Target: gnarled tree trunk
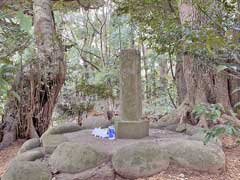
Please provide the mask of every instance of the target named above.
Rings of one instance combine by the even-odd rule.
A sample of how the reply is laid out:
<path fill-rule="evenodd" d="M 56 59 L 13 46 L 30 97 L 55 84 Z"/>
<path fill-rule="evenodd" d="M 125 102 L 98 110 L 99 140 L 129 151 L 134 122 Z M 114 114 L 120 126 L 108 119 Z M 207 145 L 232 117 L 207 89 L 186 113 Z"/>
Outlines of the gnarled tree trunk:
<path fill-rule="evenodd" d="M 219 103 L 225 108 L 226 112 L 230 112 L 233 108 L 233 106 L 239 99 L 239 92 L 232 95 L 232 91 L 237 87 L 240 82 L 239 79 L 234 78 L 230 76 L 225 72 L 217 73 L 213 68 L 204 66 L 202 63 L 198 64 L 194 58 L 189 52 L 185 52 L 182 56 L 182 62 L 178 62 L 176 69 L 176 80 L 180 103 L 179 107 L 170 114 L 160 119 L 161 125 L 165 125 L 177 123 L 188 122 L 192 124 L 197 124 L 202 127 L 207 127 L 208 125 L 205 118 L 201 117 L 197 120 L 192 117 L 192 111 L 194 106 L 200 103 L 213 104 Z M 183 25 L 187 22 L 194 28 L 198 28 L 199 23 L 203 19 L 200 19 L 197 11 L 190 1 L 182 1 L 179 6 L 180 18 Z M 234 118 L 232 119 L 229 115 L 228 120 L 230 119 L 235 123 L 239 125 L 239 121 Z M 228 114 L 224 114 L 225 120 Z"/>
<path fill-rule="evenodd" d="M 15 83 L 12 89 L 20 94 L 20 100 L 15 97 L 17 96 L 11 96 L 9 101 L 6 106 L 5 111 L 6 111 L 2 122 L 0 131 L 2 131 L 2 141 L 0 145 L 0 149 L 8 146 L 17 138 L 30 138 L 40 136 L 46 131 L 50 123 L 53 111 L 57 98 L 65 79 L 66 67 L 64 60 L 64 53 L 61 42 L 56 33 L 53 15 L 51 7 L 51 0 L 34 0 L 33 4 L 34 20 L 34 33 L 36 42 L 37 54 L 37 60 L 31 64 L 26 66 L 21 74 L 17 76 Z"/>

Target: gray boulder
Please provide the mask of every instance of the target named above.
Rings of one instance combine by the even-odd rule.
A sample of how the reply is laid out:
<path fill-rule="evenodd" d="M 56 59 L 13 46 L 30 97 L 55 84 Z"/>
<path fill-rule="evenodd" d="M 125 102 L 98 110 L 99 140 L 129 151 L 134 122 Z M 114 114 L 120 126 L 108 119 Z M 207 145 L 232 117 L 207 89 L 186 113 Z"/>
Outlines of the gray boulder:
<path fill-rule="evenodd" d="M 205 171 L 211 173 L 217 173 L 225 169 L 225 155 L 222 149 L 218 146 L 214 144 L 209 143 L 208 145 L 204 145 L 202 141 L 187 140 L 181 139 L 183 140 L 176 140 L 175 142 L 169 143 L 166 147 L 171 159 L 178 164 L 184 167 L 190 168 L 199 171 Z"/>
<path fill-rule="evenodd" d="M 67 142 L 58 146 L 56 150 L 53 153 L 50 158 L 50 163 L 52 167 L 55 171 L 57 171 L 65 173 L 75 173 L 84 171 L 88 169 L 96 167 L 107 160 L 108 158 L 106 154 L 102 153 L 87 145 L 76 143 L 71 142 Z"/>
<path fill-rule="evenodd" d="M 64 173 L 58 174 L 55 176 L 55 180 L 75 180 L 79 179 L 84 180 L 115 180 L 115 176 L 114 171 L 112 167 L 111 163 L 103 163 L 101 165 L 91 169 L 81 172 L 82 173 L 70 174 Z"/>
<path fill-rule="evenodd" d="M 68 140 L 64 135 L 60 134 L 50 135 L 52 134 L 45 134 L 41 137 L 41 141 L 43 146 L 46 153 L 50 154 L 55 150 L 57 146 L 63 143 L 68 141 Z"/>
<path fill-rule="evenodd" d="M 83 128 L 81 127 L 77 124 L 71 123 L 67 123 L 59 126 L 53 127 L 52 127 L 47 130 L 44 134 L 46 133 L 47 134 L 55 135 L 56 134 L 60 134 L 69 133 L 81 130 Z"/>
<path fill-rule="evenodd" d="M 167 127 L 167 126 L 174 125 L 179 123 L 177 118 L 174 117 L 179 117 L 179 111 L 175 110 L 176 111 L 173 111 L 169 114 L 167 114 L 163 116 L 156 122 L 150 123 L 150 127 L 156 129 L 163 129 Z"/>
<path fill-rule="evenodd" d="M 30 150 L 41 146 L 40 138 L 32 138 L 34 139 L 30 139 L 23 144 L 18 152 L 18 154 L 20 154 Z"/>
<path fill-rule="evenodd" d="M 181 123 L 183 124 L 178 124 L 176 128 L 176 132 L 184 132 L 188 135 L 192 135 L 203 131 L 204 129 L 200 127 L 195 126 L 185 123 Z"/>
<path fill-rule="evenodd" d="M 112 122 L 108 120 L 101 116 L 98 117 L 98 116 L 94 117 L 90 117 L 84 120 L 83 120 L 82 124 L 82 128 L 85 129 L 90 129 L 99 128 L 97 127 L 105 128 L 111 125 L 112 123 Z"/>
<path fill-rule="evenodd" d="M 167 151 L 166 151 L 159 146 L 154 143 L 147 143 L 143 142 L 141 143 L 133 144 L 122 148 L 119 150 L 113 155 L 112 162 L 114 170 L 120 175 L 125 178 L 131 179 L 135 179 L 137 178 L 150 176 L 158 173 L 168 168 L 169 164 L 169 157 Z"/>
<path fill-rule="evenodd" d="M 64 143 L 62 142 L 66 142 L 69 140 L 62 134 L 74 132 L 78 131 L 82 129 L 79 125 L 71 123 L 67 123 L 62 125 L 50 128 L 41 136 L 41 140 L 42 144 L 45 149 L 45 152 L 50 154 L 55 150 L 58 145 Z"/>
<path fill-rule="evenodd" d="M 204 131 L 204 128 L 199 127 L 197 126 L 193 126 L 188 124 L 187 126 L 186 133 L 186 134 L 191 135 L 195 135 L 193 134 L 199 133 Z"/>
<path fill-rule="evenodd" d="M 45 154 L 44 152 L 44 148 L 40 147 L 38 148 L 36 148 L 25 152 L 17 155 L 14 159 L 14 160 L 19 161 L 35 161 L 35 160 L 43 158 Z"/>
<path fill-rule="evenodd" d="M 169 125 L 164 128 L 165 130 L 176 131 L 177 125 L 178 124 L 172 124 L 170 125 Z"/>
<path fill-rule="evenodd" d="M 45 164 L 40 162 L 22 161 L 13 161 L 9 166 L 7 170 L 1 179 L 4 180 L 51 180 L 52 178 L 51 172 L 50 172 Z"/>

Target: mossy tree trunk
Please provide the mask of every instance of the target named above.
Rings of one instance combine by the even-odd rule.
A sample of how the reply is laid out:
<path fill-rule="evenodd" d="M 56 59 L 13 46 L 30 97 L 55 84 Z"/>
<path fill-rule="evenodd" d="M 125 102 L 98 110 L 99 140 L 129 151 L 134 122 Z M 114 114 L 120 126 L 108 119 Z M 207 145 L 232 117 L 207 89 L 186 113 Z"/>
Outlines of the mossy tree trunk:
<path fill-rule="evenodd" d="M 181 123 L 186 122 L 203 127 L 208 127 L 205 117 L 201 117 L 196 120 L 192 115 L 192 111 L 195 105 L 200 103 L 211 104 L 216 104 L 218 103 L 222 105 L 226 111 L 226 114 L 222 115 L 229 120 L 230 120 L 239 125 L 238 119 L 228 116 L 228 112 L 232 110 L 235 103 L 240 101 L 239 93 L 232 94 L 232 92 L 240 83 L 239 79 L 237 79 L 231 76 L 226 72 L 222 72 L 218 73 L 215 69 L 203 65 L 198 63 L 190 52 L 186 52 L 179 58 L 182 60 L 177 63 L 176 70 L 176 80 L 178 93 L 180 102 L 179 107 L 170 114 L 161 118 L 161 124 L 166 125 L 176 123 Z M 180 18 L 183 25 L 186 23 L 192 25 L 192 28 L 198 28 L 199 24 L 201 20 L 195 7 L 190 3 L 192 2 L 182 1 L 179 6 Z"/>
<path fill-rule="evenodd" d="M 56 32 L 52 10 L 51 5 L 51 0 L 34 0 L 33 4 L 34 20 L 34 30 L 37 52 L 37 60 L 31 64 L 27 65 L 19 75 L 18 74 L 12 89 L 20 94 L 20 99 L 17 99 L 16 96 L 11 96 L 5 108 L 5 113 L 1 127 L 2 136 L 1 140 L 0 149 L 8 146 L 17 138 L 31 138 L 41 136 L 47 129 L 51 121 L 52 113 L 60 91 L 65 79 L 66 67 L 64 60 L 64 53 L 61 42 Z"/>

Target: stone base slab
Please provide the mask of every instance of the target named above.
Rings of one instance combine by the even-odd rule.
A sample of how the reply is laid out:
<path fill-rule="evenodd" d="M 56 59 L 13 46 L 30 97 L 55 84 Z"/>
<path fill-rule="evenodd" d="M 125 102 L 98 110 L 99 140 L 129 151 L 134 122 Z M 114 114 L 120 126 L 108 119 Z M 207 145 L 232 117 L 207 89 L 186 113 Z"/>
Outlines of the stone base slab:
<path fill-rule="evenodd" d="M 116 137 L 118 139 L 139 139 L 143 138 L 147 136 L 149 136 L 149 121 L 119 121 L 115 123 Z"/>

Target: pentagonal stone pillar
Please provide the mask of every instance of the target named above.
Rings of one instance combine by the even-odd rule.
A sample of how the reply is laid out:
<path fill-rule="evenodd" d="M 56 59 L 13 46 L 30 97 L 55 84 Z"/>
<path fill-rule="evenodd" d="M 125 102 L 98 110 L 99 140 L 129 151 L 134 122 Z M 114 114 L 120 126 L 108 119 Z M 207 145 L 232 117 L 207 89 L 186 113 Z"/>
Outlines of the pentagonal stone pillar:
<path fill-rule="evenodd" d="M 141 59 L 139 51 L 132 49 L 128 49 L 120 51 L 120 60 L 121 62 L 120 71 L 120 115 L 121 121 L 116 123 L 116 134 L 117 138 L 124 138 L 135 139 L 142 138 L 149 135 L 149 121 L 141 121 L 142 111 L 142 105 L 141 82 Z"/>

